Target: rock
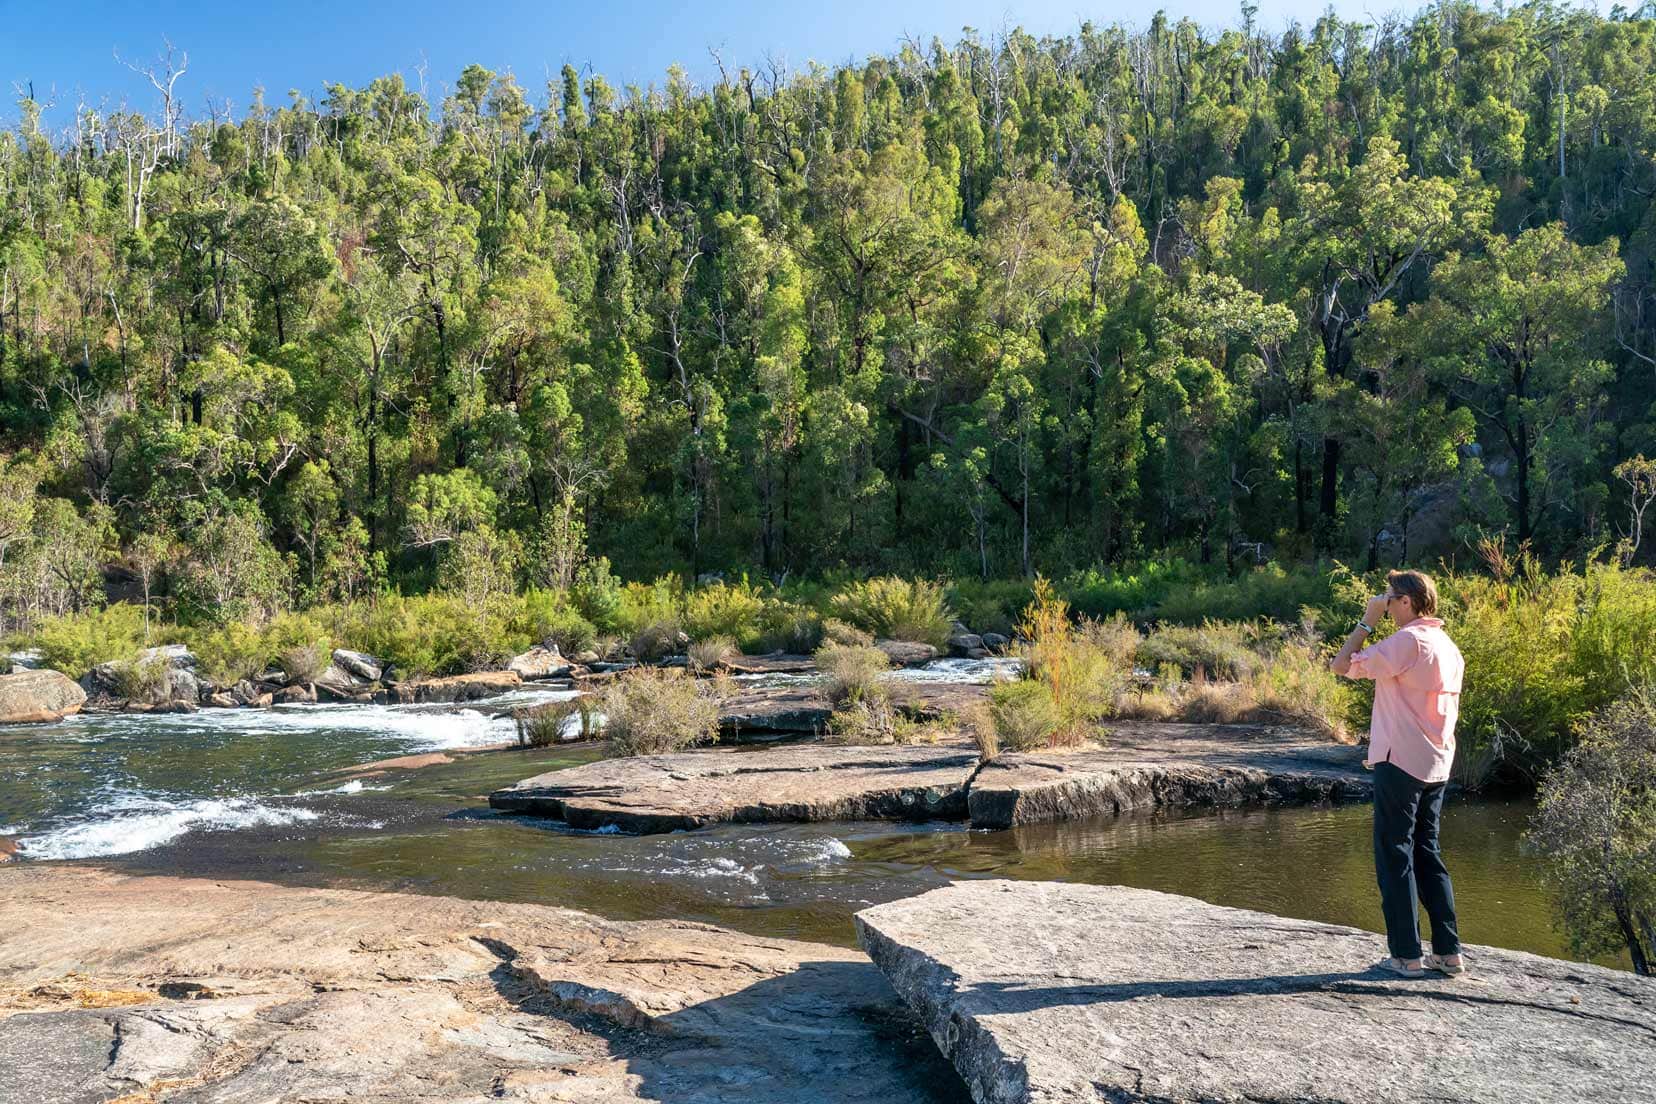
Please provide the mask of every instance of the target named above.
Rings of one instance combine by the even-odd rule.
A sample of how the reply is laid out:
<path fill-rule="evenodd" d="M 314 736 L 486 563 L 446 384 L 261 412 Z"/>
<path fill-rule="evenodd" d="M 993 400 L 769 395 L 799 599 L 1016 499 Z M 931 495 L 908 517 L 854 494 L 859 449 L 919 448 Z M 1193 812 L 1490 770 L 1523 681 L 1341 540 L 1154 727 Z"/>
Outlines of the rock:
<path fill-rule="evenodd" d="M 949 637 L 948 646 L 951 655 L 960 658 L 986 658 L 988 654 L 982 637 L 968 632 L 957 632 Z"/>
<path fill-rule="evenodd" d="M 184 645 L 174 644 L 143 649 L 134 660 L 105 662 L 94 666 L 80 682 L 88 697 L 104 702 L 124 700 L 135 682 L 144 691 L 136 698 L 139 702 L 155 705 L 173 701 L 182 701 L 194 704 L 201 700 L 203 687 L 195 672 L 199 665 L 197 657 Z"/>
<path fill-rule="evenodd" d="M 814 658 L 808 655 L 793 654 L 779 652 L 760 656 L 740 656 L 724 665 L 731 674 L 775 674 L 810 673 L 817 670 Z"/>
<path fill-rule="evenodd" d="M 202 704 L 215 708 L 234 708 L 247 704 L 230 693 L 224 692 L 209 694 Z"/>
<path fill-rule="evenodd" d="M 370 683 L 379 681 L 383 676 L 385 665 L 384 661 L 360 652 L 343 649 L 335 649 L 332 653 L 333 666 L 337 666 L 358 679 Z"/>
<path fill-rule="evenodd" d="M 1007 636 L 992 632 L 985 632 L 981 638 L 983 646 L 993 652 L 1003 652 L 1011 642 Z"/>
<path fill-rule="evenodd" d="M 449 677 L 406 682 L 375 694 L 372 700 L 399 703 L 458 702 L 471 701 L 500 695 L 522 688 L 522 679 L 514 670 L 474 673 Z"/>
<path fill-rule="evenodd" d="M 1236 805 L 1261 802 L 1297 803 L 1368 798 L 1372 791 L 1369 774 L 1361 768 L 1362 750 L 1352 746 L 1334 744 L 1294 730 L 1241 726 L 1170 724 L 1114 724 L 1100 736 L 1106 746 L 1095 750 L 1004 754 L 985 766 L 973 781 L 968 805 L 973 826 L 994 828 L 1117 814 L 1139 807 Z"/>
<path fill-rule="evenodd" d="M 274 703 L 283 704 L 310 704 L 316 702 L 316 694 L 313 688 L 307 685 L 294 685 L 283 688 L 272 695 L 267 695 Z"/>
<path fill-rule="evenodd" d="M 1122 887 L 996 880 L 964 882 L 864 911 L 855 918 L 859 937 L 872 958 L 919 1016 L 979 1102 L 1338 1102 L 1342 1103 L 1656 1101 L 1646 1062 L 1656 1042 L 1656 983 L 1627 973 L 1492 948 L 1470 947 L 1471 974 L 1459 979 L 1404 980 L 1371 969 L 1385 955 L 1383 937 L 1366 931 L 1211 905 L 1191 898 Z"/>
<path fill-rule="evenodd" d="M 884 652 L 894 666 L 903 667 L 923 666 L 938 657 L 940 651 L 932 645 L 918 642 L 887 640 L 877 640 L 874 646 Z"/>
<path fill-rule="evenodd" d="M 24 669 L 0 676 L 0 723 L 53 723 L 78 712 L 87 699 L 85 690 L 61 672 L 47 669 Z"/>
<path fill-rule="evenodd" d="M 571 665 L 555 647 L 550 648 L 537 646 L 511 659 L 507 669 L 519 675 L 522 680 L 527 681 L 570 677 Z"/>
<path fill-rule="evenodd" d="M 728 822 L 797 822 L 868 819 L 924 820 L 959 818 L 965 814 L 965 787 L 978 758 L 967 748 L 926 746 L 834 747 L 800 745 L 750 753 L 719 749 L 655 756 L 606 760 L 536 776 L 490 795 L 492 808 L 551 817 L 583 829 L 617 828 L 632 833 L 658 833 Z"/>
<path fill-rule="evenodd" d="M 589 649 L 577 653 L 573 658 L 574 663 L 589 666 L 598 662 L 601 659 L 597 652 Z"/>
<path fill-rule="evenodd" d="M 784 735 L 819 735 L 826 730 L 833 708 L 819 691 L 811 687 L 769 688 L 737 692 L 720 703 L 720 739 L 740 741 L 757 737 Z"/>
<path fill-rule="evenodd" d="M 854 949 L 761 938 L 679 921 L 620 923 L 548 906 L 171 878 L 129 878 L 94 869 L 19 863 L 0 876 L 0 1099 L 36 1104 L 121 1099 L 223 1104 L 235 1101 L 362 1100 L 419 1104 L 740 1101 L 757 1104 L 963 1104 L 963 1087 L 876 968 Z"/>
<path fill-rule="evenodd" d="M 199 658 L 184 644 L 170 644 L 144 649 L 139 656 L 139 662 L 151 660 L 164 660 L 170 667 L 194 670 L 199 667 Z"/>
<path fill-rule="evenodd" d="M 312 684 L 319 692 L 325 690 L 345 694 L 351 694 L 369 684 L 367 680 L 360 679 L 338 663 L 331 663 L 329 667 L 313 680 Z"/>
<path fill-rule="evenodd" d="M 19 847 L 15 840 L 7 836 L 0 836 L 0 863 L 12 861 L 19 851 Z"/>
<path fill-rule="evenodd" d="M 269 668 L 259 674 L 256 681 L 269 687 L 278 688 L 287 685 L 289 680 L 286 672 L 279 668 Z"/>
<path fill-rule="evenodd" d="M 236 703 L 242 705 L 248 705 L 263 692 L 254 684 L 244 679 L 236 683 L 228 692 L 231 697 L 235 699 Z"/>
<path fill-rule="evenodd" d="M 248 703 L 249 707 L 263 709 L 270 708 L 273 703 L 273 695 L 269 693 L 265 693 Z"/>

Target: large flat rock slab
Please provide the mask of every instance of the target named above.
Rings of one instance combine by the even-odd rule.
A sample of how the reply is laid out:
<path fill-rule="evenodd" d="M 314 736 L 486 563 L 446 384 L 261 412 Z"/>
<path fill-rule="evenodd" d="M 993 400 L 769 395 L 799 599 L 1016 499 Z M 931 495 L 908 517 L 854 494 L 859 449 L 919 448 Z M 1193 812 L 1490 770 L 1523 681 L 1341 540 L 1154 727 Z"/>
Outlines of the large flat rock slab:
<path fill-rule="evenodd" d="M 820 736 L 826 732 L 833 710 L 831 703 L 814 685 L 744 689 L 722 701 L 720 709 L 720 738 L 736 742 L 764 740 L 790 736 Z M 987 686 L 967 683 L 891 681 L 888 688 L 895 706 L 906 715 L 919 719 L 931 719 L 950 713 L 960 714 L 987 695 Z"/>
<path fill-rule="evenodd" d="M 620 923 L 546 906 L 175 878 L 137 878 L 57 864 L 22 864 L 0 873 L 0 1104 L 93 1104 L 163 1100 L 180 1104 L 347 1100 L 406 1104 L 716 1102 L 859 1104 L 965 1104 L 964 1090 L 876 968 L 857 952 L 676 922 Z"/>
<path fill-rule="evenodd" d="M 1190 898 L 1136 889 L 1033 882 L 983 881 L 958 884 L 861 912 L 855 920 L 864 946 L 966 1081 L 978 1104 L 1119 1102 L 1277 1104 L 1656 1102 L 1656 982 L 1626 973 L 1492 948 L 1469 948 L 1473 973 L 1457 979 L 1405 980 L 1370 969 L 1384 954 L 1382 937 L 1359 930 L 1210 905 Z"/>
<path fill-rule="evenodd" d="M 1002 755 L 984 767 L 970 786 L 969 813 L 973 826 L 991 828 L 1110 815 L 1152 806 L 1223 806 L 1271 802 L 1294 803 L 1367 798 L 1373 791 L 1360 748 L 1330 743 L 1297 730 L 1235 725 L 1137 724 L 1110 725 L 1101 736 L 1103 746 L 1095 750 Z"/>
<path fill-rule="evenodd" d="M 978 760 L 970 748 L 941 746 L 889 746 L 873 747 L 798 745 L 751 751 L 715 749 L 666 755 L 605 760 L 536 776 L 489 795 L 495 809 L 552 817 L 582 829 L 651 833 L 698 828 L 726 822 L 803 822 L 868 819 L 928 820 L 965 818 L 966 786 Z"/>

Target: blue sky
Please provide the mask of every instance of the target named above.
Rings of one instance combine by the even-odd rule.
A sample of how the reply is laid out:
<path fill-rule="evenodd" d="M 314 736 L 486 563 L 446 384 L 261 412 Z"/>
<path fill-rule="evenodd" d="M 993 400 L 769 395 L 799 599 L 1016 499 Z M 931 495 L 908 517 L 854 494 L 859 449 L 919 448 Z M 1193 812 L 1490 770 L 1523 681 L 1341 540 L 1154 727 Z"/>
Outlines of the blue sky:
<path fill-rule="evenodd" d="M 1070 0 L 818 0 L 801 4 L 778 0 L 589 0 L 582 2 L 507 0 L 369 2 L 280 0 L 240 4 L 223 0 L 0 0 L 0 79 L 6 91 L 0 118 L 15 119 L 10 86 L 32 80 L 37 100 L 57 100 L 50 119 L 61 126 L 79 95 L 151 111 L 157 101 L 151 88 L 114 58 L 153 62 L 165 38 L 189 55 L 189 70 L 178 89 L 191 115 L 205 115 L 209 98 L 241 112 L 254 85 L 264 85 L 268 101 L 281 102 L 292 87 L 314 98 L 328 82 L 362 85 L 377 75 L 399 70 L 415 86 L 423 63 L 428 91 L 435 102 L 466 64 L 475 61 L 497 71 L 512 70 L 538 102 L 545 78 L 567 62 L 596 69 L 617 84 L 659 82 L 668 65 L 678 61 L 699 81 L 714 73 L 708 47 L 718 47 L 731 68 L 775 55 L 799 69 L 812 60 L 834 63 L 891 50 L 907 35 L 953 41 L 967 24 L 985 33 L 1020 24 L 1036 34 L 1069 32 L 1083 21 L 1146 23 L 1156 5 L 1091 4 Z M 1328 6 L 1325 0 L 1259 0 L 1259 23 L 1269 28 L 1314 19 Z M 1166 11 L 1217 27 L 1238 22 L 1239 5 L 1231 0 L 1167 0 Z M 1333 7 L 1347 17 L 1380 16 L 1398 5 L 1380 0 L 1335 0 Z"/>

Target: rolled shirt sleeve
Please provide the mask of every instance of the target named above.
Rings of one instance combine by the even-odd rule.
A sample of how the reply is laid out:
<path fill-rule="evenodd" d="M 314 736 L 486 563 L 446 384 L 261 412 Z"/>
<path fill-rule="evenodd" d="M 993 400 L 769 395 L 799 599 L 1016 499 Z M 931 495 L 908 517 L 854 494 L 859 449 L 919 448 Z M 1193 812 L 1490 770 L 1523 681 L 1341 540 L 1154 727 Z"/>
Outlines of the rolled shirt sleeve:
<path fill-rule="evenodd" d="M 1348 677 L 1356 679 L 1376 679 L 1396 677 L 1413 667 L 1420 658 L 1421 643 L 1414 633 L 1399 631 L 1351 656 Z"/>

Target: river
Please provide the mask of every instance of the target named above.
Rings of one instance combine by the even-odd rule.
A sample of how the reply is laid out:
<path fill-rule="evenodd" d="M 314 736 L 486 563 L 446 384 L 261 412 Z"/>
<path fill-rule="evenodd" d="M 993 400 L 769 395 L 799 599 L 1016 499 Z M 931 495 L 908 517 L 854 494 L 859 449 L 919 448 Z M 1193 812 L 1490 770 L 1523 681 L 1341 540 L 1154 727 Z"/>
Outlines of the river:
<path fill-rule="evenodd" d="M 963 878 L 1002 877 L 1135 885 L 1278 914 L 1378 929 L 1381 922 L 1370 857 L 1369 814 L 1365 806 L 1170 812 L 997 831 L 970 830 L 959 824 L 848 823 L 724 828 L 646 837 L 577 833 L 551 822 L 493 815 L 485 806 L 488 791 L 533 773 L 588 761 L 597 753 L 589 747 L 475 752 L 419 770 L 353 777 L 348 768 L 393 756 L 464 751 L 511 741 L 513 726 L 502 710 L 568 693 L 533 689 L 468 708 L 429 706 L 320 706 L 208 711 L 179 716 L 82 716 L 52 726 L 19 726 L 0 731 L 0 834 L 18 839 L 23 861 L 102 861 L 134 872 L 195 874 L 547 903 L 623 919 L 678 918 L 708 921 L 752 932 L 844 944 L 853 940 L 849 916 L 860 908 Z M 1554 927 L 1538 872 L 1519 847 L 1532 804 L 1452 797 L 1444 814 L 1444 848 L 1454 876 L 1464 939 L 1561 957 L 1570 953 Z M 994 672 L 957 661 L 904 677 L 979 680 Z"/>

